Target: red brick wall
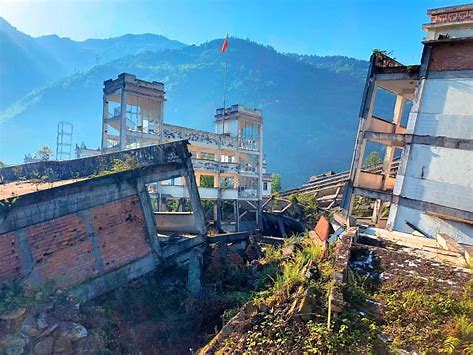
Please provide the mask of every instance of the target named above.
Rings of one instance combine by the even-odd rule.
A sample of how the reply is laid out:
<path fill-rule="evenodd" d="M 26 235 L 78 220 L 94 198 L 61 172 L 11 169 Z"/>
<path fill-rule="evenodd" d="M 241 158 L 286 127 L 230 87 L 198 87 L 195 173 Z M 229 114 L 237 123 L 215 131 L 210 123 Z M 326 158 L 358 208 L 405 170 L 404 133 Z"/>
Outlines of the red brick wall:
<path fill-rule="evenodd" d="M 80 214 L 72 214 L 30 226 L 25 229 L 26 238 L 33 261 L 35 271 L 41 280 L 54 279 L 58 286 L 70 286 L 99 275 L 97 268 L 97 258 L 93 251 L 93 237 L 88 233 L 87 223 Z M 134 195 L 89 210 L 91 223 L 97 239 L 98 249 L 106 272 L 115 269 L 132 261 L 140 258 L 151 252 L 145 223 L 138 195 Z M 23 274 L 21 254 L 17 241 L 16 231 L 0 235 L 0 282 L 9 281 L 16 279 Z"/>
<path fill-rule="evenodd" d="M 457 11 L 448 13 L 444 13 L 435 15 L 431 15 L 431 23 L 448 23 L 472 21 L 473 19 L 473 10 L 465 10 L 463 11 Z"/>
<path fill-rule="evenodd" d="M 88 234 L 86 225 L 78 215 L 73 214 L 31 226 L 26 229 L 28 241 L 38 275 L 42 280 L 53 279 L 60 285 L 67 286 L 83 281 L 89 277 L 98 275 L 95 269 L 95 259 L 92 253 L 92 241 Z"/>
<path fill-rule="evenodd" d="M 16 276 L 23 272 L 22 267 L 20 256 L 19 247 L 17 243 L 16 237 L 14 232 L 11 232 L 0 235 L 0 280 L 12 281 Z"/>
<path fill-rule="evenodd" d="M 467 42 L 469 43 L 447 44 L 447 43 L 433 47 L 431 54 L 429 68 L 430 71 L 465 70 L 473 70 L 473 42 Z"/>
<path fill-rule="evenodd" d="M 136 195 L 91 209 L 91 214 L 93 226 L 99 241 L 100 252 L 107 271 L 128 263 L 136 259 L 144 256 L 151 251 L 148 241 L 146 226 L 140 204 L 139 197 Z"/>

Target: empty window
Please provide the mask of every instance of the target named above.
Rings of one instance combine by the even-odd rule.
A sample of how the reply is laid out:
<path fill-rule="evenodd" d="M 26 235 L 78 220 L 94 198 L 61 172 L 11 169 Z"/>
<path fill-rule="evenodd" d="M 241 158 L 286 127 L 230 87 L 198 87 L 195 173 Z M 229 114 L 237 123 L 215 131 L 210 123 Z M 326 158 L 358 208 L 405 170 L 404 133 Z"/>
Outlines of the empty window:
<path fill-rule="evenodd" d="M 200 178 L 200 187 L 214 187 L 214 176 L 210 175 L 201 175 Z"/>
<path fill-rule="evenodd" d="M 221 155 L 221 162 L 234 163 L 235 161 L 235 157 L 233 156 L 225 155 Z"/>
<path fill-rule="evenodd" d="M 220 187 L 226 189 L 233 189 L 235 185 L 233 177 L 222 177 L 221 180 Z"/>
<path fill-rule="evenodd" d="M 208 160 L 215 160 L 215 155 L 214 153 L 202 152 L 201 155 L 201 159 Z"/>

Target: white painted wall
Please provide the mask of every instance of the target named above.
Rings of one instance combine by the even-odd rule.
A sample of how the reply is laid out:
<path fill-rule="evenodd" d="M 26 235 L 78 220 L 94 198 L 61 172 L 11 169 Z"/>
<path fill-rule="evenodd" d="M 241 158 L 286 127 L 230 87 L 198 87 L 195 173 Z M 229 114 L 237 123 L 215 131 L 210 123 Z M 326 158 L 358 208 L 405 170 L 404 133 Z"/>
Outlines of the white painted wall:
<path fill-rule="evenodd" d="M 235 119 L 226 119 L 225 122 L 224 133 L 229 133 L 231 136 L 236 137 L 238 136 L 238 121 Z M 218 133 L 221 134 L 222 132 L 222 121 L 218 121 L 215 128 L 216 132 L 214 133 Z"/>
<path fill-rule="evenodd" d="M 429 79 L 425 81 L 422 91 L 421 103 L 414 105 L 410 114 L 407 129 L 407 133 L 411 134 L 426 135 L 445 137 L 473 139 L 473 79 L 456 79 Z"/>
<path fill-rule="evenodd" d="M 403 157 L 403 163 L 396 178 L 394 194 L 411 199 L 428 202 L 447 207 L 473 212 L 473 152 L 471 151 L 414 144 L 406 147 Z M 473 139 L 473 79 L 453 79 L 428 79 L 419 86 L 417 101 L 414 105 L 409 117 L 407 132 L 413 134 L 420 135 L 466 139 Z M 433 236 L 438 232 L 447 233 L 459 241 L 473 245 L 473 225 L 450 221 L 428 215 L 423 211 L 405 207 L 392 205 L 388 220 L 388 228 L 403 232 L 412 232 L 411 228 L 406 225 L 406 220 Z"/>
<path fill-rule="evenodd" d="M 473 225 L 472 225 L 441 219 L 437 217 L 428 215 L 422 211 L 402 206 L 391 206 L 389 219 L 391 219 L 391 214 L 395 214 L 396 216 L 392 229 L 398 231 L 407 233 L 411 233 L 414 231 L 404 222 L 408 221 L 430 235 L 431 237 L 435 237 L 437 233 L 444 233 L 451 236 L 459 242 L 464 244 L 473 245 Z"/>
<path fill-rule="evenodd" d="M 170 195 L 175 198 L 179 198 L 183 197 L 188 198 L 189 196 L 188 191 L 186 186 L 181 186 L 163 185 L 161 190 L 162 194 L 166 194 Z M 210 188 L 198 187 L 200 197 L 203 199 L 218 199 L 218 188 Z M 238 199 L 238 189 L 222 189 L 222 198 L 229 200 L 234 200 Z"/>

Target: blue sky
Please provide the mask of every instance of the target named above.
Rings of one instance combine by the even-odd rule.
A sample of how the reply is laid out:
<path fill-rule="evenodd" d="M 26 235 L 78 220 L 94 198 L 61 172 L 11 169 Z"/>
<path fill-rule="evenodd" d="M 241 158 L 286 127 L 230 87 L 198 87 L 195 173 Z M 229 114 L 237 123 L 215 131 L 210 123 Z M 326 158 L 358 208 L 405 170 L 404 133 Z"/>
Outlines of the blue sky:
<path fill-rule="evenodd" d="M 427 22 L 426 9 L 463 3 L 453 0 L 399 0 L 395 1 L 373 0 L 329 0 L 325 1 L 309 0 L 228 0 L 137 0 L 133 1 L 119 0 L 0 0 L 0 15 L 20 30 L 34 36 L 56 33 L 61 36 L 79 40 L 90 38 L 107 38 L 129 33 L 156 33 L 190 44 L 198 44 L 211 39 L 223 37 L 227 32 L 232 36 L 251 39 L 264 44 L 269 44 L 279 51 L 324 55 L 339 54 L 367 60 L 372 49 L 377 48 L 392 51 L 397 59 L 407 64 L 419 62 L 423 34 L 421 24 Z"/>

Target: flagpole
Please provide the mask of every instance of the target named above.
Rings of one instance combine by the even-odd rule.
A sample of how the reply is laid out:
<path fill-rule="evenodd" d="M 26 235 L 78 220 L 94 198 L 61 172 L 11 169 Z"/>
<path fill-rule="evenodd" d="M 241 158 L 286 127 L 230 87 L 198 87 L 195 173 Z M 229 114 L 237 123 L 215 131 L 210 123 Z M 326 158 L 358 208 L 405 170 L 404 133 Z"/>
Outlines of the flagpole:
<path fill-rule="evenodd" d="M 225 62 L 224 81 L 224 86 L 223 105 L 224 110 L 223 113 L 222 134 L 226 133 L 225 132 L 224 129 L 225 125 L 226 109 L 226 94 L 227 88 L 226 84 L 227 76 L 227 71 L 228 63 L 226 53 L 222 53 L 225 57 Z"/>
<path fill-rule="evenodd" d="M 226 133 L 225 132 L 224 130 L 225 126 L 226 108 L 226 98 L 227 84 L 226 86 L 227 77 L 228 59 L 227 61 L 226 49 L 223 53 L 225 60 L 224 80 L 224 86 L 223 105 L 223 115 L 222 130 L 222 134 Z M 228 33 L 225 40 L 226 41 L 228 41 Z"/>

